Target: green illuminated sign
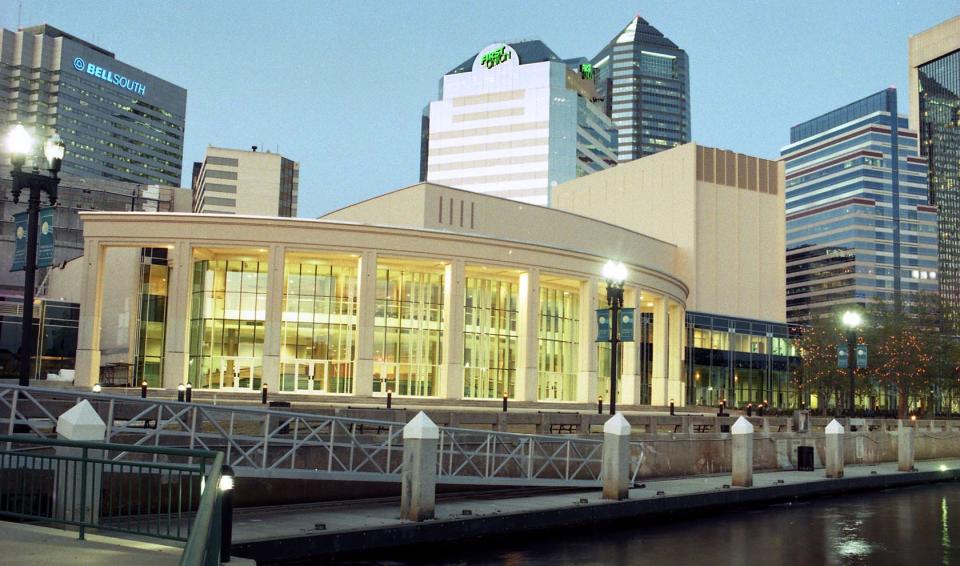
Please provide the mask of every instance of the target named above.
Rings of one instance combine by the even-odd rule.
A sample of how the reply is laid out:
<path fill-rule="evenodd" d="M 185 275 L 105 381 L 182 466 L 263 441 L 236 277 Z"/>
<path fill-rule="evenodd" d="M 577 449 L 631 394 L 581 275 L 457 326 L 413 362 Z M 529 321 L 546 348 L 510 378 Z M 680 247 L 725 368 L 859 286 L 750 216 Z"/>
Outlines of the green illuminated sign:
<path fill-rule="evenodd" d="M 580 65 L 581 78 L 589 80 L 594 78 L 594 73 L 592 64 L 585 63 Z"/>
<path fill-rule="evenodd" d="M 488 69 L 490 69 L 510 59 L 512 54 L 511 52 L 506 50 L 506 46 L 504 45 L 496 49 L 483 54 L 480 63 Z"/>

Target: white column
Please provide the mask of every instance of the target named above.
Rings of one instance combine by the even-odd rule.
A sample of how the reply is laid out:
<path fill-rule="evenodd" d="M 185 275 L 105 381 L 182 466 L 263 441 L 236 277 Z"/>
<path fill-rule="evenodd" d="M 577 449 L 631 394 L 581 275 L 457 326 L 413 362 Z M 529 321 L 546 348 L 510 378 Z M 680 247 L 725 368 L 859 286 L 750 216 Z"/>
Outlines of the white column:
<path fill-rule="evenodd" d="M 732 444 L 732 485 L 740 487 L 752 487 L 753 460 L 753 447 L 754 427 L 745 417 L 741 415 L 731 428 Z"/>
<path fill-rule="evenodd" d="M 103 289 L 104 262 L 106 250 L 97 239 L 87 238 L 85 242 L 83 259 L 82 297 L 80 305 L 78 340 L 75 369 L 75 385 L 89 387 L 99 382 L 101 324 Z"/>
<path fill-rule="evenodd" d="M 908 426 L 904 426 L 904 420 L 898 421 L 898 471 L 905 472 L 914 471 L 915 445 L 914 441 L 915 431 L 914 427 Z"/>
<path fill-rule="evenodd" d="M 622 413 L 618 413 L 605 422 L 603 429 L 604 433 L 602 452 L 603 499 L 622 500 L 629 498 L 630 470 L 630 442 L 631 426 Z"/>
<path fill-rule="evenodd" d="M 536 401 L 538 397 L 538 364 L 539 342 L 538 328 L 539 324 L 539 299 L 540 289 L 538 269 L 534 268 L 519 276 L 518 303 L 518 334 L 517 381 L 515 391 L 515 398 L 520 401 Z"/>
<path fill-rule="evenodd" d="M 443 314 L 444 326 L 442 338 L 443 346 L 443 363 L 441 370 L 440 396 L 449 399 L 459 399 L 463 397 L 464 389 L 463 355 L 464 351 L 464 309 L 466 276 L 464 260 L 455 259 L 446 265 L 444 276 L 444 297 Z"/>
<path fill-rule="evenodd" d="M 826 477 L 831 478 L 842 478 L 844 474 L 844 445 L 843 447 L 844 427 L 835 419 L 829 423 L 825 429 L 825 455 Z"/>
<path fill-rule="evenodd" d="M 268 263 L 267 296 L 265 318 L 263 357 L 262 361 L 263 381 L 271 392 L 280 391 L 280 359 L 282 336 L 282 320 L 283 300 L 285 284 L 285 247 L 280 245 L 272 245 L 269 250 Z"/>
<path fill-rule="evenodd" d="M 371 396 L 373 391 L 373 373 L 380 368 L 374 368 L 374 330 L 376 303 L 377 254 L 371 250 L 361 253 L 358 263 L 357 295 L 358 299 L 357 322 L 358 329 L 357 334 L 356 356 L 354 371 L 354 396 Z"/>
<path fill-rule="evenodd" d="M 193 249 L 188 241 L 177 240 L 168 254 L 169 271 L 166 322 L 164 342 L 163 388 L 174 389 L 187 380 L 188 373 L 190 330 L 191 283 L 193 267 Z"/>
<path fill-rule="evenodd" d="M 401 478 L 401 507 L 400 516 L 402 520 L 414 521 L 418 522 L 434 518 L 435 512 L 435 494 L 438 463 L 438 449 L 439 429 L 422 410 L 403 428 L 403 464 Z"/>
<path fill-rule="evenodd" d="M 669 351 L 668 374 L 669 378 L 667 404 L 673 399 L 677 407 L 685 405 L 685 391 L 686 385 L 683 373 L 683 353 L 685 322 L 685 310 L 680 304 L 670 301 L 669 306 Z"/>
<path fill-rule="evenodd" d="M 579 365 L 577 391 L 577 401 L 591 403 L 597 402 L 597 366 L 598 362 L 596 336 L 597 331 L 595 311 L 597 307 L 598 295 L 598 278 L 590 278 L 580 284 L 579 343 Z"/>
<path fill-rule="evenodd" d="M 90 463 L 81 464 L 60 459 L 55 466 L 55 474 L 53 498 L 57 516 L 69 520 L 98 524 L 101 494 L 103 466 Z M 57 431 L 58 439 L 82 442 L 104 442 L 106 433 L 106 425 L 88 400 L 84 400 L 59 416 L 57 423 Z M 55 450 L 57 456 L 63 458 L 82 458 L 84 450 L 78 447 L 57 446 Z M 99 449 L 87 449 L 87 459 L 102 459 L 103 451 Z M 78 491 L 82 491 L 86 494 L 83 498 Z M 86 467 L 85 475 L 81 466 Z M 86 500 L 81 507 L 81 499 Z"/>
<path fill-rule="evenodd" d="M 640 391 L 641 377 L 638 373 L 640 368 L 639 359 L 640 350 L 637 346 L 640 338 L 640 302 L 641 290 L 637 287 L 627 287 L 625 291 L 625 306 L 635 308 L 634 337 L 633 341 L 621 343 L 622 359 L 621 383 L 619 389 L 619 403 L 623 405 L 633 405 L 639 403 L 640 397 Z"/>
<path fill-rule="evenodd" d="M 651 386 L 651 405 L 665 406 L 669 403 L 668 380 L 668 370 L 669 338 L 667 314 L 667 302 L 666 297 L 654 298 L 652 329 L 652 346 L 653 352 Z"/>

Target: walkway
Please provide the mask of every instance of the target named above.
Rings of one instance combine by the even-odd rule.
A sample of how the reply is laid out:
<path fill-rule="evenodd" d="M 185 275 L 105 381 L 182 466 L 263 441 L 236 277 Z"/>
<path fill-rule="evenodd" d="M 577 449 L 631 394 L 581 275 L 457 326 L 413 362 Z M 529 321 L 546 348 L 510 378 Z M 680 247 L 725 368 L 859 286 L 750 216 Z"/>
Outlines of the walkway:
<path fill-rule="evenodd" d="M 251 558 L 302 559 L 336 552 L 373 551 L 428 541 L 447 542 L 541 529 L 555 529 L 608 520 L 653 516 L 679 512 L 702 512 L 712 508 L 761 505 L 787 499 L 835 495 L 861 490 L 879 489 L 939 481 L 960 479 L 960 459 L 917 462 L 918 472 L 904 473 L 896 471 L 896 462 L 877 465 L 846 466 L 844 479 L 825 479 L 823 468 L 812 472 L 787 471 L 755 473 L 753 488 L 731 488 L 729 474 L 646 481 L 644 487 L 631 489 L 629 501 L 615 502 L 602 500 L 599 491 L 573 491 L 517 498 L 475 498 L 439 499 L 436 508 L 436 520 L 410 524 L 399 519 L 399 504 L 397 500 L 336 505 L 298 506 L 294 508 L 268 508 L 238 513 L 234 521 L 234 554 Z"/>

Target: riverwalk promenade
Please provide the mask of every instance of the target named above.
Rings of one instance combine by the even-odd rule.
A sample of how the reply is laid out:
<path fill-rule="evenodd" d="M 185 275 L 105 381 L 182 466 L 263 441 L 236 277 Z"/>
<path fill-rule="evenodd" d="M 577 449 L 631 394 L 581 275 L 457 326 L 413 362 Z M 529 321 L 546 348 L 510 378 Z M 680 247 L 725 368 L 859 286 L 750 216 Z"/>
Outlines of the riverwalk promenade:
<path fill-rule="evenodd" d="M 898 472 L 896 461 L 874 465 L 847 465 L 843 479 L 828 479 L 820 467 L 813 472 L 787 471 L 755 473 L 753 488 L 732 487 L 730 474 L 650 480 L 629 490 L 629 499 L 621 501 L 603 500 L 600 490 L 575 490 L 522 497 L 462 497 L 437 500 L 435 519 L 417 523 L 400 520 L 400 505 L 398 500 L 252 509 L 238 512 L 234 519 L 233 554 L 267 563 L 358 553 L 382 556 L 393 549 L 422 544 L 465 543 L 535 532 L 555 533 L 564 529 L 596 525 L 603 522 L 646 521 L 667 521 L 679 514 L 716 513 L 718 517 L 768 504 L 799 499 L 842 495 L 857 491 L 876 490 L 960 479 L 960 459 L 916 461 L 916 472 Z"/>

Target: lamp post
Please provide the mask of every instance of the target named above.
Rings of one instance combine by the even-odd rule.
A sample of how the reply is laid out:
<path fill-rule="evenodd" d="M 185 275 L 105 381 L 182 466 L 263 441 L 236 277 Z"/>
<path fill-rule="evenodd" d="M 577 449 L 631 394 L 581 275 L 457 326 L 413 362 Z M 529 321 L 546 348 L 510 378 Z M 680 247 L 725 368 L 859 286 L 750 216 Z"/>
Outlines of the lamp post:
<path fill-rule="evenodd" d="M 19 377 L 19 385 L 28 387 L 35 344 L 33 322 L 33 312 L 38 230 L 38 221 L 41 192 L 46 192 L 50 206 L 56 205 L 57 197 L 58 177 L 65 151 L 65 145 L 58 135 L 54 134 L 44 145 L 44 155 L 49 163 L 50 176 L 41 174 L 35 163 L 32 171 L 28 172 L 21 170 L 28 156 L 34 148 L 35 141 L 20 123 L 8 132 L 5 141 L 5 149 L 9 153 L 13 168 L 11 175 L 13 182 L 13 201 L 18 204 L 22 190 L 28 189 L 28 223 L 26 257 L 24 268 L 25 272 L 21 344 L 21 359 Z"/>
<path fill-rule="evenodd" d="M 623 262 L 615 262 L 611 260 L 606 263 L 601 271 L 606 284 L 607 301 L 610 308 L 610 341 L 611 345 L 610 364 L 610 415 L 616 415 L 618 350 L 619 342 L 619 314 L 623 304 L 623 285 L 627 275 L 627 270 Z"/>
<path fill-rule="evenodd" d="M 857 328 L 859 328 L 862 322 L 860 314 L 855 311 L 845 311 L 842 316 L 842 321 L 847 330 L 848 365 L 849 387 L 849 402 L 848 409 L 851 416 L 853 415 L 855 408 L 855 382 L 856 350 Z"/>

